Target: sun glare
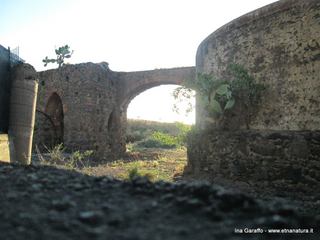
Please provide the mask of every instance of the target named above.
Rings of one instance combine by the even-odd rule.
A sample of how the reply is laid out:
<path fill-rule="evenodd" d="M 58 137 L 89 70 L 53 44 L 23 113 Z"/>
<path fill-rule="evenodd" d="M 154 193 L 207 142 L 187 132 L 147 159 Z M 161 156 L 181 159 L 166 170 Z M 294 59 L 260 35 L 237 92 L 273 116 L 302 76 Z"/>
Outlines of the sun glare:
<path fill-rule="evenodd" d="M 133 99 L 129 105 L 127 112 L 127 118 L 132 119 L 140 119 L 157 121 L 164 122 L 182 122 L 188 124 L 195 124 L 195 113 L 194 109 L 186 115 L 186 111 L 188 107 L 185 102 L 178 104 L 179 112 L 180 113 L 176 113 L 173 109 L 176 102 L 173 96 L 173 90 L 179 86 L 177 85 L 162 85 L 164 86 L 155 87 L 145 91 Z M 191 104 L 195 105 L 195 99 L 191 99 Z"/>

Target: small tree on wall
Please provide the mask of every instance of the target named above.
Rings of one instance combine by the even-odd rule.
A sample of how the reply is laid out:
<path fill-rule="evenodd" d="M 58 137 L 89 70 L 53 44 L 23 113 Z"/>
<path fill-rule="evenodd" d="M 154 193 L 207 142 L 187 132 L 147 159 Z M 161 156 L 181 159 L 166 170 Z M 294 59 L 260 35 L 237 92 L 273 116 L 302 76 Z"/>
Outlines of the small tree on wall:
<path fill-rule="evenodd" d="M 67 45 L 60 47 L 57 49 L 55 49 L 55 52 L 57 56 L 56 59 L 49 59 L 47 55 L 46 58 L 41 61 L 44 62 L 44 66 L 46 67 L 48 63 L 57 63 L 59 68 L 64 65 L 64 62 L 65 58 L 71 58 L 73 51 L 70 50 L 70 46 Z"/>
<path fill-rule="evenodd" d="M 254 79 L 243 66 L 236 64 L 230 64 L 227 69 L 228 80 L 219 79 L 214 76 L 215 75 L 199 73 L 194 81 L 189 80 L 185 82 L 183 87 L 180 87 L 175 90 L 173 95 L 178 102 L 190 100 L 192 92 L 191 89 L 196 90 L 200 103 L 214 120 L 217 127 L 221 127 L 230 120 L 230 115 L 241 115 L 241 116 L 245 123 L 247 128 L 249 128 L 249 124 L 253 115 L 254 111 L 260 102 L 261 100 L 262 93 L 265 89 L 264 85 L 256 83 Z M 235 111 L 235 107 L 238 109 L 238 113 L 229 114 Z M 177 110 L 178 106 L 174 106 Z"/>

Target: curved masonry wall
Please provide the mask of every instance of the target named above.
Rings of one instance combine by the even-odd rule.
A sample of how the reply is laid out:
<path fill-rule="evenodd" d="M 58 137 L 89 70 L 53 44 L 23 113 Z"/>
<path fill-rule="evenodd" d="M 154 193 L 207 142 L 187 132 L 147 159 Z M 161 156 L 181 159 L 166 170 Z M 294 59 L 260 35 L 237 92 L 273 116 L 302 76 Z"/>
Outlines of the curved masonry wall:
<path fill-rule="evenodd" d="M 256 80 L 267 87 L 260 107 L 249 126 L 251 130 L 246 130 L 244 125 L 239 122 L 234 131 L 210 130 L 208 115 L 201 106 L 197 105 L 197 125 L 203 131 L 189 141 L 188 156 L 188 164 L 193 173 L 213 179 L 221 177 L 227 179 L 238 181 L 277 183 L 277 182 L 292 183 L 293 189 L 297 187 L 297 183 L 311 184 L 320 183 L 320 74 L 320 2 L 316 0 L 283 0 L 257 10 L 241 17 L 225 25 L 213 33 L 202 42 L 198 49 L 196 68 L 197 72 L 212 73 L 220 78 L 224 78 L 228 64 L 235 63 L 243 65 Z"/>
<path fill-rule="evenodd" d="M 227 24 L 216 31 L 203 41 L 197 50 L 196 68 L 197 72 L 211 73 L 222 78 L 226 75 L 225 70 L 229 63 L 242 64 L 254 76 L 256 81 L 263 83 L 267 88 L 263 100 L 263 104 L 250 125 L 251 128 L 260 129 L 289 130 L 318 130 L 320 125 L 320 74 L 320 4 L 319 0 L 286 0 L 277 2 L 243 16 Z M 198 123 L 203 124 L 203 113 L 200 106 L 198 113 Z"/>

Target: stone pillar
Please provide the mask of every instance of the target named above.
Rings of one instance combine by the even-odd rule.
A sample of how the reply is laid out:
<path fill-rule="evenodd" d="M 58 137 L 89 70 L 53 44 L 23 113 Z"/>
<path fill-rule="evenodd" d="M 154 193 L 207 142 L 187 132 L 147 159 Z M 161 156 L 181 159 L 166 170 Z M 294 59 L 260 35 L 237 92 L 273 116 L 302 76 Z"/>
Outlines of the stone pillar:
<path fill-rule="evenodd" d="M 117 106 L 113 112 L 112 126 L 110 130 L 109 134 L 111 137 L 111 152 L 113 156 L 114 160 L 121 157 L 125 154 L 126 150 L 126 136 L 125 132 L 126 128 L 126 112 L 123 111 L 118 107 Z"/>
<path fill-rule="evenodd" d="M 31 164 L 31 155 L 33 132 L 35 117 L 36 102 L 38 86 L 37 77 L 37 73 L 31 65 L 27 64 L 20 64 L 13 69 L 12 76 L 12 80 L 9 115 L 9 128 L 8 132 L 10 144 L 10 162 L 22 164 Z"/>

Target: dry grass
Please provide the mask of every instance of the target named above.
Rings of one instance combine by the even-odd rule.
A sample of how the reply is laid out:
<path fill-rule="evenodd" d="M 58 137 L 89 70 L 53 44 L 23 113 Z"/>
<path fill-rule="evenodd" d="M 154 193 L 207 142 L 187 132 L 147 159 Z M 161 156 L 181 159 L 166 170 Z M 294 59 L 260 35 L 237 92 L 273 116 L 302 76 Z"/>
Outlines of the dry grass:
<path fill-rule="evenodd" d="M 175 181 L 180 178 L 183 172 L 184 168 L 186 164 L 186 148 L 181 148 L 179 149 L 140 149 L 139 151 L 128 153 L 127 157 L 110 163 L 101 164 L 101 165 L 93 167 L 88 167 L 81 169 L 83 173 L 96 176 L 111 176 L 120 179 L 130 179 L 130 173 L 135 172 L 141 176 L 147 176 L 150 180 L 155 181 L 161 180 L 168 181 Z"/>

